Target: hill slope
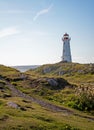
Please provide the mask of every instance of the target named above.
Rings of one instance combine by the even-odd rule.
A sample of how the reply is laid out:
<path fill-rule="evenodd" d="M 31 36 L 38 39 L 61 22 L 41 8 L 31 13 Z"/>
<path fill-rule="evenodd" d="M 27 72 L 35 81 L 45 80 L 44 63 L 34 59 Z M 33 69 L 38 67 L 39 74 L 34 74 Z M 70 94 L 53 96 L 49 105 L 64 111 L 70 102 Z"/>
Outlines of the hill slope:
<path fill-rule="evenodd" d="M 20 77 L 21 73 L 17 70 L 13 68 L 4 66 L 5 65 L 0 65 L 0 78 L 5 77 L 3 78 L 10 79 L 15 79 Z"/>
<path fill-rule="evenodd" d="M 64 63 L 60 62 L 60 63 L 44 65 L 34 70 L 31 70 L 27 71 L 27 75 L 28 74 L 32 77 L 44 77 L 57 78 L 62 78 L 66 79 L 69 83 L 74 84 L 72 88 L 69 88 L 65 87 L 65 89 L 61 90 L 58 92 L 46 93 L 46 95 L 44 90 L 44 97 L 48 99 L 49 100 L 55 101 L 72 107 L 76 109 L 87 111 L 85 110 L 94 110 L 94 64 L 87 64 L 69 63 Z"/>
<path fill-rule="evenodd" d="M 20 73 L 20 72 L 12 68 L 0 65 L 0 70 L 0 129 L 5 130 L 11 130 L 15 129 L 24 130 L 53 130 L 82 130 L 86 130 L 88 129 L 93 130 L 94 128 L 93 124 L 94 122 L 94 116 L 90 116 L 87 112 L 87 114 L 73 109 L 70 109 L 67 104 L 69 103 L 69 106 L 73 105 L 74 98 L 77 86 L 74 85 L 70 83 L 66 80 L 61 77 L 55 76 L 47 75 L 44 77 L 43 75 L 39 76 L 39 74 L 34 76 L 28 75 L 24 73 Z"/>
<path fill-rule="evenodd" d="M 93 82 L 94 80 L 94 64 L 86 64 L 70 63 L 64 63 L 60 62 L 60 63 L 53 64 L 49 64 L 41 66 L 33 70 L 32 69 L 26 72 L 26 73 L 31 75 L 32 76 L 54 76 L 58 77 L 57 76 L 65 78 L 70 81 L 74 81 L 74 83 L 78 83 L 77 82 L 79 83 L 79 80 L 83 82 L 84 81 L 89 82 L 87 81 L 91 82 L 89 81 Z"/>

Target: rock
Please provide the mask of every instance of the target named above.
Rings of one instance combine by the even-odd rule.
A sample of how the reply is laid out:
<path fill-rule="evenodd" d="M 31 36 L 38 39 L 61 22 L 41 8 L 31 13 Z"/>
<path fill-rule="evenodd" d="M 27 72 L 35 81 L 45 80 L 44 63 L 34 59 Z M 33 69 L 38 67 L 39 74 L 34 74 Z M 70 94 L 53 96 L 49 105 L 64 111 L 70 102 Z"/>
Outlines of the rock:
<path fill-rule="evenodd" d="M 45 68 L 43 71 L 43 73 L 49 73 L 51 70 L 51 68 Z"/>
<path fill-rule="evenodd" d="M 16 109 L 19 109 L 21 107 L 19 105 L 11 101 L 7 103 L 8 106 Z"/>
<path fill-rule="evenodd" d="M 63 71 L 59 71 L 59 75 L 64 75 L 65 73 Z"/>
<path fill-rule="evenodd" d="M 20 79 L 25 80 L 23 79 L 27 79 L 27 75 L 23 74 L 21 74 L 20 77 Z"/>
<path fill-rule="evenodd" d="M 58 83 L 55 79 L 51 78 L 47 80 L 50 85 L 55 87 L 58 86 Z"/>
<path fill-rule="evenodd" d="M 84 74 L 84 70 L 78 70 L 78 73 L 83 74 Z"/>

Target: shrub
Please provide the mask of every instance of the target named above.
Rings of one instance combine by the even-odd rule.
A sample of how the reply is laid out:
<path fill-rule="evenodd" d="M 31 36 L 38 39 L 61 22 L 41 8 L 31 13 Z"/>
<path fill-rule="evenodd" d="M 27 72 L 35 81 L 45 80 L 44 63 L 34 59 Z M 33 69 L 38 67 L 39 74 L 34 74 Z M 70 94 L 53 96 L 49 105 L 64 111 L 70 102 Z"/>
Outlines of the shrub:
<path fill-rule="evenodd" d="M 89 90 L 82 88 L 84 89 L 80 89 L 80 91 L 78 91 L 76 95 L 75 94 L 74 99 L 73 97 L 69 103 L 68 101 L 68 106 L 72 106 L 70 107 L 83 111 L 90 111 L 94 110 L 94 94 L 88 89 Z"/>
<path fill-rule="evenodd" d="M 82 110 L 91 111 L 89 110 L 94 110 L 94 95 L 93 97 L 90 93 L 82 92 L 79 98 L 78 99 L 78 104 L 77 104 L 79 109 Z"/>

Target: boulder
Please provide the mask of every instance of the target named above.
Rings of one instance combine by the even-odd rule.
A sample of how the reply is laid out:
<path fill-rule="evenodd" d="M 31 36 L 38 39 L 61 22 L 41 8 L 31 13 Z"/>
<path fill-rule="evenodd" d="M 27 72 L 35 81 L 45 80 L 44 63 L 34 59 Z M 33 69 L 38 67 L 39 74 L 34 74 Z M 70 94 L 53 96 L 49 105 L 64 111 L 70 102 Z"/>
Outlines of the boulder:
<path fill-rule="evenodd" d="M 51 70 L 51 68 L 45 68 L 44 70 L 43 68 L 43 73 L 49 73 Z"/>
<path fill-rule="evenodd" d="M 19 105 L 11 101 L 7 103 L 8 106 L 16 109 L 19 109 L 21 107 Z"/>
<path fill-rule="evenodd" d="M 50 85 L 55 87 L 58 86 L 58 83 L 55 79 L 51 78 L 47 80 Z"/>

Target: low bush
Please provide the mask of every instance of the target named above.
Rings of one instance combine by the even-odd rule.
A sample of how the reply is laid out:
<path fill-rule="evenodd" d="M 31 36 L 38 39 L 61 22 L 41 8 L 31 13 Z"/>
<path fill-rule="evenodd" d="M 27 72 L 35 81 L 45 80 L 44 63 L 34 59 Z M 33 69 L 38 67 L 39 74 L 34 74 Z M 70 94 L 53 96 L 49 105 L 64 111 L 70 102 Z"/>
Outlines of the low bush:
<path fill-rule="evenodd" d="M 94 110 L 94 95 L 91 91 L 83 89 L 79 91 L 79 93 L 78 91 L 76 95 L 74 95 L 74 99 L 73 97 L 68 103 L 68 106 L 72 106 L 70 107 L 83 111 L 90 111 Z"/>

